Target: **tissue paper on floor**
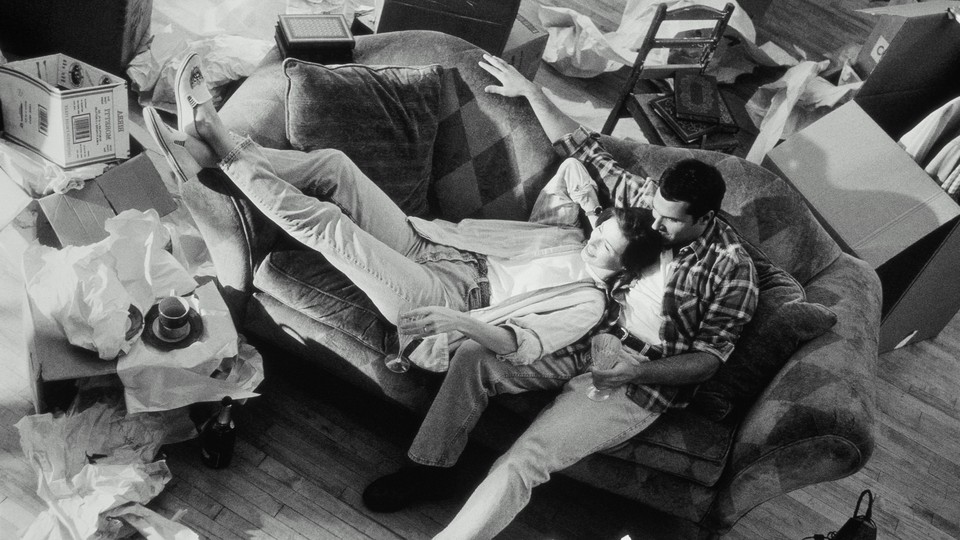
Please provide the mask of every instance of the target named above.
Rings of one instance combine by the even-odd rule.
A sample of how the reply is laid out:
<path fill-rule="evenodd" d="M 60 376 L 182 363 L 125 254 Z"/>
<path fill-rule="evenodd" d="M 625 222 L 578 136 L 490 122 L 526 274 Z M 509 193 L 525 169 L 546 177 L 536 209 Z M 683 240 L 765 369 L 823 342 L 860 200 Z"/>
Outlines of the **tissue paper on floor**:
<path fill-rule="evenodd" d="M 129 503 L 145 504 L 159 494 L 172 477 L 164 461 L 154 462 L 158 449 L 166 441 L 171 425 L 167 416 L 162 414 L 129 415 L 118 402 L 99 402 L 82 411 L 59 415 L 45 414 L 25 416 L 15 426 L 19 432 L 21 447 L 27 459 L 38 475 L 37 494 L 50 506 L 30 525 L 23 538 L 29 540 L 78 540 L 110 538 L 101 533 L 108 528 L 106 513 Z"/>

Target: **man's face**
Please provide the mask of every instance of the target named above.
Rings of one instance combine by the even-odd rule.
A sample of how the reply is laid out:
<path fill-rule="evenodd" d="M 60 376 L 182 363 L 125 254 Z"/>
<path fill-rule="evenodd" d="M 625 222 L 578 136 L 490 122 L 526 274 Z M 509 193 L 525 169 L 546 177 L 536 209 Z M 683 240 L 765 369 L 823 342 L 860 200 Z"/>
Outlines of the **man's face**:
<path fill-rule="evenodd" d="M 689 204 L 685 202 L 669 201 L 664 198 L 658 189 L 654 197 L 652 210 L 654 221 L 652 228 L 658 232 L 666 246 L 682 246 L 688 244 L 701 235 L 706 228 L 713 213 L 709 212 L 698 220 L 694 219 L 687 211 Z"/>
<path fill-rule="evenodd" d="M 601 269 L 615 271 L 620 270 L 622 266 L 621 259 L 623 253 L 628 245 L 628 241 L 623 234 L 616 219 L 612 218 L 605 221 L 598 227 L 594 229 L 586 245 L 581 252 L 581 258 L 589 265 Z"/>

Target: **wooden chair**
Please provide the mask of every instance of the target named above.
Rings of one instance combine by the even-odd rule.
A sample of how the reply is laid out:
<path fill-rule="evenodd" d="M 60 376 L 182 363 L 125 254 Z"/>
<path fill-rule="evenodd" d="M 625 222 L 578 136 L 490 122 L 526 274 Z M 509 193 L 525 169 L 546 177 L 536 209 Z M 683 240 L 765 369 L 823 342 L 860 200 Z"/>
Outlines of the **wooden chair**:
<path fill-rule="evenodd" d="M 634 117 L 643 130 L 650 124 L 636 97 L 643 92 L 637 87 L 641 80 L 666 79 L 673 77 L 680 71 L 703 71 L 708 65 L 725 30 L 734 9 L 733 4 L 728 3 L 722 11 L 705 6 L 690 6 L 667 11 L 665 4 L 659 4 L 643 41 L 628 79 L 621 89 L 616 102 L 601 131 L 602 134 L 610 134 L 620 119 L 628 112 Z M 661 24 L 667 21 L 713 21 L 713 28 L 704 28 L 694 36 L 684 37 L 657 37 Z M 682 63 L 646 66 L 647 55 L 654 49 L 674 49 L 699 51 L 693 63 Z"/>

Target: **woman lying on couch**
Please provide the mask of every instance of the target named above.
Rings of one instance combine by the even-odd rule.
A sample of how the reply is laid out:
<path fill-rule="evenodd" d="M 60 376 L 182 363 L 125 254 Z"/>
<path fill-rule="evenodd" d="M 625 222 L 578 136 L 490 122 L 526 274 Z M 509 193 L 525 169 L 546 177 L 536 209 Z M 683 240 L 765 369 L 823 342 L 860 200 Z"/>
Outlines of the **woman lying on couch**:
<path fill-rule="evenodd" d="M 425 339 L 412 359 L 426 370 L 445 371 L 450 353 L 465 339 L 477 342 L 510 364 L 525 365 L 576 341 L 600 322 L 606 306 L 605 283 L 617 275 L 638 273 L 658 260 L 661 244 L 649 209 L 621 208 L 601 212 L 594 182 L 581 162 L 568 159 L 540 193 L 529 221 L 466 220 L 458 224 L 409 217 L 341 152 L 327 148 L 310 152 L 261 148 L 248 139 L 236 141 L 224 127 L 209 98 L 196 55 L 189 56 L 178 72 L 177 99 L 181 131 L 169 129 L 151 107 L 144 110 L 148 128 L 183 183 L 202 167 L 220 167 L 256 207 L 292 237 L 321 254 L 365 292 L 384 317 L 409 336 Z M 584 211 L 594 227 L 588 238 L 578 223 Z M 428 306 L 400 314 L 402 305 Z"/>

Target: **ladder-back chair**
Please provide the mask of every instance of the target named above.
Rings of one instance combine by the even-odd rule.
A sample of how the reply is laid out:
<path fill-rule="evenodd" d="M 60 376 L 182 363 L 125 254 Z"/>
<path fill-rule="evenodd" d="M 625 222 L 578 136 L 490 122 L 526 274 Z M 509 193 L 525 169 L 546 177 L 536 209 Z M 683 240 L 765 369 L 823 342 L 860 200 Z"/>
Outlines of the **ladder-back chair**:
<path fill-rule="evenodd" d="M 699 5 L 684 7 L 668 11 L 665 4 L 659 4 L 640 48 L 628 79 L 621 89 L 613 108 L 600 133 L 610 134 L 620 119 L 629 112 L 642 127 L 646 121 L 636 117 L 645 114 L 639 105 L 635 95 L 641 92 L 637 87 L 641 80 L 673 78 L 680 71 L 702 71 L 707 67 L 726 28 L 734 9 L 733 4 L 728 3 L 722 11 Z M 647 56 L 653 49 L 674 49 L 699 51 L 693 62 L 669 64 L 653 65 L 646 65 Z M 668 21 L 705 21 L 712 22 L 712 27 L 704 27 L 694 35 L 681 37 L 657 37 L 662 24 Z"/>

